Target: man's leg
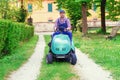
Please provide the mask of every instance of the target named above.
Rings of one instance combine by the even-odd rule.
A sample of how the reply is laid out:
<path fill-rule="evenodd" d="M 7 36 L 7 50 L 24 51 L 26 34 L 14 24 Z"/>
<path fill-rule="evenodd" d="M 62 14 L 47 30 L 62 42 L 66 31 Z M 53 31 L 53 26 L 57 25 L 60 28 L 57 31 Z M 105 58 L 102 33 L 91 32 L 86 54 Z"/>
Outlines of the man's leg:
<path fill-rule="evenodd" d="M 68 35 L 72 43 L 72 32 L 66 31 L 68 32 L 64 32 L 62 33 Z"/>
<path fill-rule="evenodd" d="M 56 35 L 60 34 L 60 32 L 54 32 L 52 36 L 52 38 Z"/>
<path fill-rule="evenodd" d="M 51 40 L 48 45 L 50 46 L 48 47 L 51 47 L 51 43 L 54 36 L 60 34 L 60 32 L 54 32 L 52 36 L 51 35 Z"/>

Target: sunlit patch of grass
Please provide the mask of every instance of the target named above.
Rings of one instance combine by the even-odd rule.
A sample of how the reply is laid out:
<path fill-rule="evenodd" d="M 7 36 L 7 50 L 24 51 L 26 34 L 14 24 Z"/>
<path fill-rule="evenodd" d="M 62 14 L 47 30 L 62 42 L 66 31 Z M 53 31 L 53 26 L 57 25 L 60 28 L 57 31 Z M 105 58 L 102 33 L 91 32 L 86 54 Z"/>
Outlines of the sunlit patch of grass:
<path fill-rule="evenodd" d="M 115 39 L 111 40 L 106 40 L 104 37 L 104 35 L 98 34 L 90 34 L 89 32 L 88 37 L 84 38 L 81 37 L 81 33 L 76 32 L 75 34 L 74 32 L 74 36 L 75 46 L 81 50 L 83 50 L 81 51 L 87 54 L 93 59 L 94 59 L 96 63 L 100 64 L 102 66 L 106 69 L 112 72 L 112 76 L 113 76 L 115 80 L 120 80 L 120 36 L 118 35 Z"/>

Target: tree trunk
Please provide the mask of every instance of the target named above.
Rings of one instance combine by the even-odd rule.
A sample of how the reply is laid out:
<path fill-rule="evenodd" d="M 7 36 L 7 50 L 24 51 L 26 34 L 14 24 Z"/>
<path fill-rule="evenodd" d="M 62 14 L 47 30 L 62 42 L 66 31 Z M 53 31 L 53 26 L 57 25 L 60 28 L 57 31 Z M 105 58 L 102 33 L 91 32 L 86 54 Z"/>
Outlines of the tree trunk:
<path fill-rule="evenodd" d="M 87 3 L 85 2 L 86 3 L 82 3 L 82 36 L 85 36 L 87 33 Z"/>
<path fill-rule="evenodd" d="M 21 9 L 23 9 L 23 0 L 21 0 Z"/>
<path fill-rule="evenodd" d="M 101 28 L 103 33 L 105 34 L 106 32 L 106 27 L 105 16 L 105 12 L 106 0 L 102 0 L 101 3 Z"/>

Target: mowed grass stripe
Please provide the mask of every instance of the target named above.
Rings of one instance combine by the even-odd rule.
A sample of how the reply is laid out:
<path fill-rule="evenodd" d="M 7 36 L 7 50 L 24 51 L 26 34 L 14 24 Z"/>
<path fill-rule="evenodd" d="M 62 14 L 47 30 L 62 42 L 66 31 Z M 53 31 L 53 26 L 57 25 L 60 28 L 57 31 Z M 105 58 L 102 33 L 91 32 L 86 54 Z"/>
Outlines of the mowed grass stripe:
<path fill-rule="evenodd" d="M 45 51 L 44 60 L 43 58 L 42 66 L 40 72 L 41 72 L 39 77 L 38 80 L 80 80 L 78 79 L 79 77 L 74 73 L 73 73 L 72 69 L 72 65 L 70 63 L 64 62 L 53 62 L 53 64 L 47 64 L 46 61 L 46 54 L 48 54 L 49 48 L 47 45 L 49 43 L 50 39 L 51 39 L 49 35 L 46 35 L 45 38 L 46 44 Z"/>
<path fill-rule="evenodd" d="M 5 57 L 0 59 L 0 80 L 5 80 L 5 79 L 10 73 L 11 72 L 16 70 L 24 63 L 25 63 L 32 54 L 34 51 L 34 49 L 38 40 L 38 36 L 36 36 L 32 37 L 28 42 L 22 42 L 20 46 L 18 47 L 13 51 L 12 52 L 10 55 L 6 56 Z"/>

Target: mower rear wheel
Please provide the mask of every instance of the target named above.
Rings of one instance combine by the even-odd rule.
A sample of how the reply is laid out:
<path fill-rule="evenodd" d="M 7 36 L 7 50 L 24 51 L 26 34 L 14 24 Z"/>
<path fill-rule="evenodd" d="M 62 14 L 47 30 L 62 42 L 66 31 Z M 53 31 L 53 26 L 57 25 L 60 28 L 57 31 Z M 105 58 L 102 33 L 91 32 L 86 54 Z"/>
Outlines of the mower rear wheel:
<path fill-rule="evenodd" d="M 47 64 L 52 64 L 53 60 L 53 58 L 52 54 L 49 53 L 46 57 L 46 60 Z"/>
<path fill-rule="evenodd" d="M 73 65 L 75 65 L 77 61 L 77 59 L 75 53 L 71 53 L 70 56 L 70 63 Z"/>

